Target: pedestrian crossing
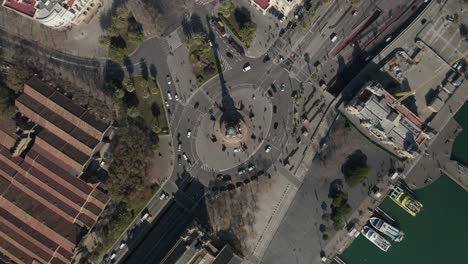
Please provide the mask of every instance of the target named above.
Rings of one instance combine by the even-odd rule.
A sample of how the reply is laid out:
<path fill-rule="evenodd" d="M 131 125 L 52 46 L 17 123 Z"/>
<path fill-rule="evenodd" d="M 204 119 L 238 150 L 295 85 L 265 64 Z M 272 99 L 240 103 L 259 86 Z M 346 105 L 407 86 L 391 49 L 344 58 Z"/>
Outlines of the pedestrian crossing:
<path fill-rule="evenodd" d="M 232 68 L 228 61 L 226 57 L 225 57 L 219 52 L 217 52 L 218 56 L 218 57 L 220 60 L 223 71 L 224 73 L 224 71 L 228 71 L 232 69 Z"/>
<path fill-rule="evenodd" d="M 220 172 L 220 170 L 212 168 L 205 164 L 202 164 L 201 169 L 208 172 Z"/>
<path fill-rule="evenodd" d="M 182 45 L 182 42 L 177 29 L 170 34 L 169 35 L 166 39 L 171 50 L 173 51 L 175 50 Z"/>

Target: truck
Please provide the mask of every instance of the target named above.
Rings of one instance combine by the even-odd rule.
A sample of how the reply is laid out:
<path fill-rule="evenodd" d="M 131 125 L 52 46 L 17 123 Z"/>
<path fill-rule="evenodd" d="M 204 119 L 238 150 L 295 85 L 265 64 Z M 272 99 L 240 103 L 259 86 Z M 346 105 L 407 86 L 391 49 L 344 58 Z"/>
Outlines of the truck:
<path fill-rule="evenodd" d="M 146 222 L 151 223 L 153 219 L 153 216 L 149 213 L 145 213 L 141 219 L 141 222 L 148 221 Z"/>
<path fill-rule="evenodd" d="M 215 28 L 222 37 L 226 37 L 227 35 L 227 33 L 223 22 L 218 18 L 213 18 L 212 20 L 212 24 Z"/>

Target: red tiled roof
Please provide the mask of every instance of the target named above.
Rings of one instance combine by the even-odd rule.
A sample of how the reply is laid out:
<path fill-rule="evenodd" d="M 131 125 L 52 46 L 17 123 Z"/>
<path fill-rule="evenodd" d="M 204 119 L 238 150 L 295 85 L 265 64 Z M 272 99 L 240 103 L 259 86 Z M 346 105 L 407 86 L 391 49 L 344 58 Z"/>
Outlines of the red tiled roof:
<path fill-rule="evenodd" d="M 268 8 L 269 4 L 269 0 L 255 0 L 256 3 L 263 9 L 264 9 Z"/>
<path fill-rule="evenodd" d="M 35 4 L 36 4 L 36 0 L 24 0 L 20 2 L 19 0 L 7 0 L 4 2 L 4 6 L 14 10 L 28 16 L 33 17 L 34 17 L 36 11 Z"/>
<path fill-rule="evenodd" d="M 76 0 L 68 0 L 67 5 L 69 10 L 70 9 L 72 8 L 75 1 Z"/>

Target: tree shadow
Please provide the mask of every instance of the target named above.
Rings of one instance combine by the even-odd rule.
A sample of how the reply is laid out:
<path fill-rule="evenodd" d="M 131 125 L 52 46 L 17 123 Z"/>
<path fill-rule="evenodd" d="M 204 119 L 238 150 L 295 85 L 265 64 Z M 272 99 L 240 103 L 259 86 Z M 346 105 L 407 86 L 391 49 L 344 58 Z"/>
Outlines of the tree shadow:
<path fill-rule="evenodd" d="M 140 69 L 141 77 L 142 75 L 143 79 L 148 80 L 149 76 L 149 73 L 147 64 L 144 58 L 140 58 Z"/>
<path fill-rule="evenodd" d="M 151 78 L 156 79 L 157 75 L 157 69 L 155 65 L 156 64 L 150 64 L 149 69 L 149 71 Z"/>
<path fill-rule="evenodd" d="M 119 7 L 121 7 L 125 6 L 126 0 L 113 0 L 112 5 L 109 9 L 104 12 L 102 12 L 99 18 L 99 23 L 102 30 L 108 30 L 112 25 L 112 20 L 113 16 L 115 16 Z"/>
<path fill-rule="evenodd" d="M 110 83 L 114 85 L 119 88 L 123 87 L 122 86 L 122 81 L 123 81 L 125 77 L 125 73 L 120 64 L 116 62 L 111 60 L 107 60 L 106 63 L 106 67 L 104 79 L 106 83 Z"/>
<path fill-rule="evenodd" d="M 367 162 L 367 157 L 362 151 L 358 149 L 348 156 L 347 159 L 341 168 L 341 172 L 345 175 L 345 178 L 351 170 L 352 171 L 360 167 L 366 166 Z"/>
<path fill-rule="evenodd" d="M 240 28 L 244 28 L 248 26 L 248 24 L 252 22 L 251 20 L 251 16 L 250 12 L 246 7 L 242 6 L 235 9 L 234 14 L 235 19 L 239 25 Z"/>
<path fill-rule="evenodd" d="M 151 105 L 151 112 L 154 117 L 158 117 L 162 114 L 161 113 L 160 109 L 157 103 L 155 102 L 154 101 Z"/>
<path fill-rule="evenodd" d="M 138 106 L 139 102 L 139 100 L 135 93 L 126 92 L 124 97 L 122 101 L 125 106 L 128 107 L 134 107 Z"/>
<path fill-rule="evenodd" d="M 339 179 L 335 179 L 330 183 L 328 197 L 333 198 L 331 197 L 336 197 L 336 194 L 342 191 L 343 187 L 344 187 L 343 180 Z"/>
<path fill-rule="evenodd" d="M 123 59 L 123 63 L 126 69 L 128 74 L 130 75 L 128 76 L 132 76 L 134 72 L 134 67 L 133 63 L 129 57 L 127 56 L 126 55 Z"/>

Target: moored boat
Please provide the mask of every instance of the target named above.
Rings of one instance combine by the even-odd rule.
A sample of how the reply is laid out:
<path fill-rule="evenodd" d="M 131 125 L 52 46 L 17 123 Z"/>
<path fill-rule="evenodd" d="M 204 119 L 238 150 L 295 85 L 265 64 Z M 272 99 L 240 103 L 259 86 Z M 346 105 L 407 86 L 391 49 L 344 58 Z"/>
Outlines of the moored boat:
<path fill-rule="evenodd" d="M 407 212 L 413 216 L 416 216 L 417 213 L 419 213 L 423 206 L 420 202 L 415 199 L 409 194 L 399 186 L 393 186 L 393 187 L 389 195 L 390 198 L 402 208 Z"/>
<path fill-rule="evenodd" d="M 385 252 L 387 252 L 391 245 L 392 244 L 388 241 L 372 228 L 366 225 L 366 227 L 365 225 L 361 231 L 361 232 L 365 237 L 380 249 Z"/>
<path fill-rule="evenodd" d="M 368 220 L 373 228 L 390 238 L 392 240 L 396 242 L 398 242 L 402 241 L 404 237 L 404 233 L 398 229 L 388 223 L 382 219 L 377 217 L 372 217 Z"/>

